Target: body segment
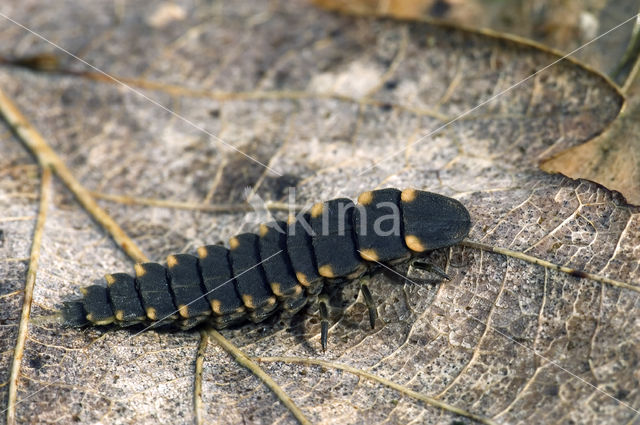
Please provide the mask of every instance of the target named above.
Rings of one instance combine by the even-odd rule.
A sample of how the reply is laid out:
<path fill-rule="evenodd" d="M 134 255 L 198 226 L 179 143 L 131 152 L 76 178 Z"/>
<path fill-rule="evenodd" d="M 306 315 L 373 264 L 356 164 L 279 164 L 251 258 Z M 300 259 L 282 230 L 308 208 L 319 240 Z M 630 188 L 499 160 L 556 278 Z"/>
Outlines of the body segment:
<path fill-rule="evenodd" d="M 310 224 L 310 214 L 303 214 L 297 219 L 292 219 L 288 224 L 286 242 L 289 261 L 298 281 L 305 289 L 307 295 L 316 295 L 322 288 L 322 277 L 318 272 L 312 241 L 313 231 Z"/>
<path fill-rule="evenodd" d="M 248 311 L 249 317 L 252 321 L 257 322 L 265 319 L 277 307 L 276 298 L 269 286 L 263 271 L 259 251 L 259 237 L 252 233 L 243 233 L 230 239 L 230 261 L 232 266 L 232 270 L 236 281 L 236 288 L 244 304 Z"/>
<path fill-rule="evenodd" d="M 361 257 L 369 261 L 392 262 L 407 260 L 412 254 L 405 244 L 402 235 L 402 218 L 400 212 L 400 204 L 401 190 L 391 188 L 367 192 L 360 195 L 358 199 L 358 207 L 355 211 L 354 222 L 355 233 L 357 237 L 358 251 Z"/>
<path fill-rule="evenodd" d="M 178 311 L 182 318 L 187 319 L 211 314 L 210 306 L 207 303 L 201 285 L 201 278 L 197 266 L 198 260 L 196 257 L 186 254 L 171 255 L 167 259 L 168 277 Z"/>
<path fill-rule="evenodd" d="M 136 286 L 141 298 L 148 320 L 155 322 L 170 322 L 178 319 L 178 312 L 174 303 L 172 293 L 169 289 L 169 285 L 166 268 L 157 263 L 142 263 L 135 266 L 136 278 Z"/>
<path fill-rule="evenodd" d="M 315 204 L 311 211 L 311 224 L 314 234 L 312 238 L 315 257 L 319 274 L 328 279 L 343 278 L 352 279 L 362 274 L 366 269 L 366 265 L 357 250 L 354 231 L 353 220 L 355 205 L 351 200 L 344 198 L 339 198 L 320 204 Z"/>
<path fill-rule="evenodd" d="M 242 301 L 236 289 L 235 281 L 229 260 L 229 252 L 225 247 L 218 245 L 206 245 L 198 248 L 198 269 L 201 275 L 207 300 L 213 313 L 212 322 L 217 328 L 223 328 L 231 324 L 240 320 L 244 317 L 246 310 Z"/>
<path fill-rule="evenodd" d="M 259 248 L 262 261 L 261 265 L 270 288 L 273 293 L 278 299 L 284 310 L 293 314 L 301 309 L 306 303 L 306 298 L 304 289 L 298 280 L 293 269 L 287 253 L 287 244 L 286 223 L 282 222 L 275 222 L 270 225 L 261 224 L 260 229 Z"/>
<path fill-rule="evenodd" d="M 114 311 L 116 322 L 122 326 L 126 326 L 138 323 L 146 319 L 146 315 L 141 303 L 138 292 L 135 285 L 135 279 L 129 275 L 124 273 L 116 273 L 105 276 L 109 292 L 110 301 Z"/>

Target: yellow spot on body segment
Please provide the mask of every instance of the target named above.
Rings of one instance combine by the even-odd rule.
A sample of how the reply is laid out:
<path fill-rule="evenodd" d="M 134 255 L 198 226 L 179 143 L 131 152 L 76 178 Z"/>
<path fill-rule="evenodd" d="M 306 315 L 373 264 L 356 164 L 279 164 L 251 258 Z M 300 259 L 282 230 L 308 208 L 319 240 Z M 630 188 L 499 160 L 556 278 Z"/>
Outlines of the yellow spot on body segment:
<path fill-rule="evenodd" d="M 306 275 L 305 274 L 300 272 L 296 272 L 296 277 L 299 282 L 303 285 L 305 286 L 309 286 L 310 284 L 310 283 L 307 279 Z"/>
<path fill-rule="evenodd" d="M 114 277 L 110 274 L 106 274 L 105 277 L 106 283 L 107 281 L 107 286 L 112 286 L 115 282 L 116 281 Z"/>
<path fill-rule="evenodd" d="M 88 293 L 88 291 L 86 287 L 83 287 L 79 289 L 82 295 L 86 296 Z"/>
<path fill-rule="evenodd" d="M 319 274 L 324 277 L 330 278 L 334 278 L 335 274 L 333 270 L 331 265 L 327 264 L 327 265 L 320 266 L 318 269 Z"/>
<path fill-rule="evenodd" d="M 113 323 L 114 318 L 113 316 L 100 320 L 96 320 L 93 314 L 94 313 L 89 313 L 86 317 L 88 321 L 89 321 L 94 324 L 100 326 L 107 325 Z"/>
<path fill-rule="evenodd" d="M 210 304 L 211 304 L 212 311 L 217 315 L 222 315 L 222 309 L 221 311 L 222 305 L 221 301 L 217 300 L 212 300 Z"/>
<path fill-rule="evenodd" d="M 312 218 L 316 218 L 322 215 L 323 209 L 323 204 L 321 203 L 317 203 L 312 207 L 311 212 L 311 216 Z"/>
<path fill-rule="evenodd" d="M 116 310 L 115 312 L 115 316 L 118 321 L 123 321 L 124 319 L 124 311 L 122 310 Z"/>
<path fill-rule="evenodd" d="M 374 262 L 379 260 L 379 256 L 375 250 L 373 249 L 365 249 L 359 251 L 361 256 L 364 260 L 370 261 L 374 261 Z"/>
<path fill-rule="evenodd" d="M 269 229 L 267 225 L 265 224 L 260 224 L 259 231 L 259 233 L 260 237 L 264 237 L 269 231 Z"/>
<path fill-rule="evenodd" d="M 167 258 L 167 264 L 168 268 L 172 268 L 178 265 L 178 259 L 173 255 L 169 255 Z"/>
<path fill-rule="evenodd" d="M 408 203 L 412 202 L 416 199 L 417 195 L 417 191 L 414 189 L 406 189 L 401 192 L 401 200 L 404 202 Z"/>
<path fill-rule="evenodd" d="M 230 249 L 233 250 L 237 248 L 240 244 L 239 240 L 235 237 L 231 237 L 229 241 Z"/>
<path fill-rule="evenodd" d="M 247 308 L 254 309 L 255 309 L 254 301 L 252 296 L 250 295 L 242 295 L 242 298 L 243 302 Z"/>
<path fill-rule="evenodd" d="M 178 308 L 179 314 L 184 318 L 189 318 L 189 314 L 188 307 L 187 305 L 179 305 Z"/>
<path fill-rule="evenodd" d="M 412 251 L 419 252 L 423 252 L 427 250 L 427 249 L 420 240 L 417 236 L 412 235 L 408 235 L 406 236 L 405 237 L 405 243 Z"/>
<path fill-rule="evenodd" d="M 146 310 L 147 317 L 151 320 L 156 320 L 157 318 L 157 314 L 156 309 L 152 307 L 147 307 Z"/>
<path fill-rule="evenodd" d="M 141 277 L 145 275 L 146 271 L 144 267 L 141 263 L 137 263 L 134 267 L 135 273 L 137 277 Z"/>
<path fill-rule="evenodd" d="M 203 259 L 207 257 L 208 253 L 206 247 L 202 246 L 197 248 L 197 253 L 199 257 L 199 258 Z"/>
<path fill-rule="evenodd" d="M 293 295 L 296 296 L 301 294 L 303 290 L 302 286 L 298 285 L 296 285 L 294 291 Z"/>
<path fill-rule="evenodd" d="M 281 284 L 277 282 L 273 282 L 269 284 L 273 293 L 278 296 L 283 296 L 283 294 L 281 290 Z"/>
<path fill-rule="evenodd" d="M 373 193 L 369 191 L 361 193 L 357 199 L 358 204 L 363 205 L 365 206 L 370 204 L 373 200 Z"/>
<path fill-rule="evenodd" d="M 266 306 L 272 306 L 276 304 L 276 298 L 274 297 L 270 297 L 267 299 Z"/>

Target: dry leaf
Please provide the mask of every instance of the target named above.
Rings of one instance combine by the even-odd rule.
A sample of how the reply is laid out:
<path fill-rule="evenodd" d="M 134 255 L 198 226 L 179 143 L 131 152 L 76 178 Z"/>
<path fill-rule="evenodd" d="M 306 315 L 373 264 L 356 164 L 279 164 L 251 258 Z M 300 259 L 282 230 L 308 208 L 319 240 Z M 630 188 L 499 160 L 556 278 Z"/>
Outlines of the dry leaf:
<path fill-rule="evenodd" d="M 349 13 L 365 15 L 379 15 L 413 19 L 428 18 L 428 17 L 446 19 L 460 24 L 475 25 L 483 24 L 485 20 L 483 14 L 483 5 L 481 1 L 475 0 L 394 0 L 387 1 L 367 0 L 348 1 L 344 0 L 312 0 L 313 4 L 326 9 Z"/>
<path fill-rule="evenodd" d="M 629 70 L 619 68 L 627 52 L 634 23 L 634 15 L 638 13 L 638 2 L 630 0 L 604 2 L 600 0 L 519 0 L 515 1 L 477 0 L 389 0 L 385 1 L 369 0 L 312 0 L 314 4 L 332 10 L 363 15 L 379 15 L 413 19 L 441 19 L 455 24 L 476 28 L 485 28 L 504 33 L 513 34 L 534 40 L 558 51 L 569 53 L 581 48 L 572 55 L 598 70 L 609 75 L 614 75 L 616 81 L 622 84 Z M 597 40 L 595 38 L 625 21 L 629 22 Z"/>
<path fill-rule="evenodd" d="M 0 83 L 86 187 L 99 193 L 177 201 L 218 204 L 237 200 L 247 184 L 265 199 L 286 199 L 286 187 L 293 185 L 300 205 L 382 186 L 417 187 L 456 197 L 469 208 L 474 223 L 469 239 L 526 252 L 532 256 L 639 286 L 640 211 L 598 185 L 545 174 L 537 169 L 538 160 L 595 136 L 616 117 L 623 100 L 604 78 L 574 63 L 564 60 L 430 137 L 420 138 L 557 59 L 553 54 L 507 40 L 425 24 L 337 16 L 296 1 L 283 4 L 250 1 L 196 5 L 181 3 L 185 19 L 168 20 L 161 29 L 146 23 L 165 3 L 62 3 L 52 10 L 16 2 L 2 11 L 180 115 L 170 114 L 129 89 L 104 79 L 63 54 L 60 74 L 40 74 L 25 69 L 4 67 Z M 638 291 L 611 286 L 492 253 L 459 247 L 430 255 L 453 279 L 436 285 L 402 283 L 386 275 L 377 275 L 371 285 L 380 317 L 375 330 L 369 328 L 367 312 L 354 284 L 346 287 L 341 300 L 336 300 L 327 353 L 319 348 L 319 323 L 313 311 L 292 325 L 276 320 L 222 333 L 251 356 L 290 356 L 331 361 L 361 369 L 502 424 L 567 422 L 584 423 L 624 423 L 634 420 L 639 401 L 637 368 L 640 340 Z M 72 329 L 31 324 L 19 376 L 17 414 L 18 423 L 193 423 L 194 366 L 199 334 L 149 331 L 135 337 L 128 330 Z M 472 423 L 469 419 L 442 410 L 386 386 L 333 367 L 287 362 L 262 363 L 313 423 Z M 34 296 L 33 316 L 48 314 L 107 272 L 132 271 L 131 263 L 58 181 L 46 219 Z M 13 134 L 6 130 L 0 138 L 0 229 L 0 281 L 0 400 L 6 406 L 8 371 L 13 357 L 40 183 L 37 164 Z M 100 202 L 154 261 L 258 227 L 240 213 L 212 214 L 195 210 Z M 295 423 L 291 415 L 267 389 L 217 345 L 210 344 L 204 357 L 203 412 L 205 423 Z M 1 43 L 6 57 L 27 57 L 56 49 L 7 22 Z M 206 130 L 272 168 L 272 172 L 202 132 Z"/>
<path fill-rule="evenodd" d="M 616 190 L 623 194 L 627 201 L 632 204 L 640 205 L 640 136 L 640 113 L 640 83 L 637 70 L 640 66 L 640 61 L 636 65 L 636 71 L 632 74 L 630 84 L 625 89 L 629 102 L 618 117 L 604 133 L 586 143 L 569 149 L 546 161 L 541 164 L 541 169 L 553 173 L 561 173 L 570 177 L 588 179 L 599 183 L 611 190 Z"/>

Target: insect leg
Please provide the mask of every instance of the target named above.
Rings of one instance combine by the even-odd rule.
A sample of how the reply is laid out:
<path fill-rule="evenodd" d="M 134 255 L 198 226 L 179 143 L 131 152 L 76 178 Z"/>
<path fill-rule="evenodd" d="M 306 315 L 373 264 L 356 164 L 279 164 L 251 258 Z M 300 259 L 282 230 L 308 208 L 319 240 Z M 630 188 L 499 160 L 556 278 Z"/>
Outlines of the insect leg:
<path fill-rule="evenodd" d="M 327 341 L 328 335 L 329 317 L 328 308 L 329 302 L 329 298 L 327 294 L 321 294 L 318 299 L 319 305 L 319 309 L 321 320 L 321 344 L 324 352 L 326 350 Z"/>
<path fill-rule="evenodd" d="M 360 282 L 360 289 L 362 293 L 369 312 L 369 319 L 371 328 L 374 329 L 375 327 L 375 322 L 378 316 L 377 314 L 377 310 L 375 302 L 372 296 L 366 281 L 369 278 L 362 278 Z"/>
<path fill-rule="evenodd" d="M 413 268 L 424 271 L 434 274 L 439 277 L 446 280 L 451 280 L 450 276 L 446 274 L 444 270 L 432 263 L 423 260 L 419 258 L 417 258 L 410 261 L 410 268 Z"/>

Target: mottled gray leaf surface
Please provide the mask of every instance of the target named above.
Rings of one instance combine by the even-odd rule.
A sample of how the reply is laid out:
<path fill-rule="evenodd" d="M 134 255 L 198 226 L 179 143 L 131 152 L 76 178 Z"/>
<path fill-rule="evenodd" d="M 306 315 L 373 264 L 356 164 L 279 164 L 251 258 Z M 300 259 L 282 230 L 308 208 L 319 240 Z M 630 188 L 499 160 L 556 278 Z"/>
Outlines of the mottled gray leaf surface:
<path fill-rule="evenodd" d="M 469 208 L 474 224 L 469 238 L 630 283 L 640 283 L 640 212 L 595 184 L 546 175 L 535 169 L 539 160 L 596 135 L 616 116 L 623 101 L 604 79 L 568 61 L 561 62 L 434 135 L 414 144 L 424 135 L 557 59 L 554 55 L 511 42 L 424 24 L 347 18 L 321 12 L 301 2 L 164 3 L 160 2 L 61 2 L 52 8 L 30 1 L 3 5 L 0 11 L 117 78 L 137 79 L 137 90 L 280 173 L 271 172 L 122 86 L 67 74 L 55 75 L 8 67 L 0 68 L 0 83 L 88 189 L 105 194 L 209 203 L 240 202 L 244 186 L 251 185 L 263 199 L 285 199 L 287 186 L 296 186 L 297 203 L 304 204 L 385 186 L 422 188 L 455 197 Z M 335 303 L 327 353 L 320 349 L 318 320 L 313 311 L 293 325 L 277 320 L 223 333 L 250 355 L 319 358 L 351 365 L 502 423 L 633 423 L 640 402 L 638 366 L 640 339 L 638 293 L 571 276 L 500 255 L 456 247 L 430 256 L 453 276 L 450 283 L 411 285 L 381 274 L 371 284 L 380 317 L 375 330 L 369 329 L 366 308 L 351 285 Z M 197 333 L 146 332 L 133 338 L 127 330 L 75 329 L 31 325 L 21 368 L 17 412 L 20 423 L 193 423 L 194 358 L 199 338 Z M 58 181 L 46 223 L 32 315 L 48 314 L 107 272 L 132 270 L 131 263 Z M 28 152 L 5 127 L 0 136 L 0 404 L 6 407 L 7 381 L 16 337 L 39 186 L 38 168 Z M 470 423 L 382 386 L 330 368 L 267 362 L 263 366 L 315 423 Z M 216 214 L 100 201 L 154 261 L 258 227 L 240 214 Z M 203 389 L 204 416 L 207 423 L 294 423 L 292 417 L 263 385 L 213 343 L 206 352 Z M 60 54 L 64 68 L 82 71 L 88 68 L 6 20 L 0 20 L 1 55 L 19 57 L 48 52 Z"/>

